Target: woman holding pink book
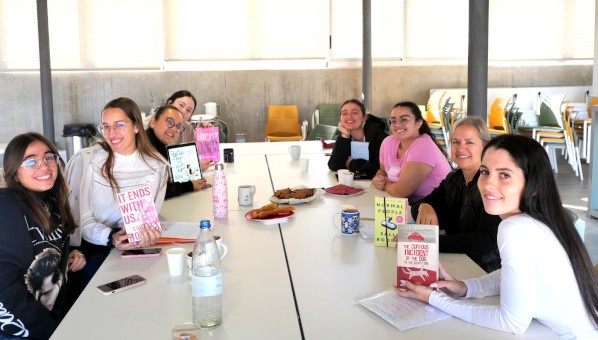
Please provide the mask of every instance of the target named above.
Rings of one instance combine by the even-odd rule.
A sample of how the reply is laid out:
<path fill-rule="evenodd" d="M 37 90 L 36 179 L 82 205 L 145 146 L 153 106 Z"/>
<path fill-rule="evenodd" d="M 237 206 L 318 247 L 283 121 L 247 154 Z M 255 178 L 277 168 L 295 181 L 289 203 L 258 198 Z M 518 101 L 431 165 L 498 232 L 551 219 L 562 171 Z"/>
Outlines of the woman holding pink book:
<path fill-rule="evenodd" d="M 598 277 L 594 272 L 588 253 L 571 219 L 563 208 L 547 154 L 542 146 L 531 138 L 519 135 L 502 135 L 491 140 L 484 149 L 478 185 L 486 212 L 492 215 L 499 215 L 502 221 L 499 226 L 497 240 L 502 262 L 502 268 L 480 278 L 458 281 L 440 266 L 440 280 L 429 287 L 417 286 L 405 280 L 406 291 L 396 290 L 399 295 L 421 300 L 461 319 L 484 327 L 517 334 L 525 333 L 533 318 L 556 332 L 560 337 L 570 339 L 598 339 Z M 479 298 L 500 294 L 500 305 L 477 304 L 472 301 L 453 297 Z"/>
<path fill-rule="evenodd" d="M 67 167 L 67 176 L 73 190 L 69 200 L 76 221 L 80 226 L 82 238 L 73 237 L 72 244 L 78 245 L 88 258 L 88 267 L 80 280 L 83 287 L 99 267 L 113 247 L 122 250 L 143 247 L 155 244 L 160 235 L 160 231 L 152 226 L 140 230 L 140 241 L 129 243 L 125 231 L 121 229 L 123 221 L 116 194 L 144 185 L 148 185 L 157 211 L 162 207 L 168 176 L 168 164 L 164 159 L 153 147 L 144 131 L 139 107 L 132 99 L 122 97 L 113 100 L 106 104 L 101 115 L 101 123 L 98 127 L 105 139 L 88 148 L 82 149 L 69 160 Z"/>

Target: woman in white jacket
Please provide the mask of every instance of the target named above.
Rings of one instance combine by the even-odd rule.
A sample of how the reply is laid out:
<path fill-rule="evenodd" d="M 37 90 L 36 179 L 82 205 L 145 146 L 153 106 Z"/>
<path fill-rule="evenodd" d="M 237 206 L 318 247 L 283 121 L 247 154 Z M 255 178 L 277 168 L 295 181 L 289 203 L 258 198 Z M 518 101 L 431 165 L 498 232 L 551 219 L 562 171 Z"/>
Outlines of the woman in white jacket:
<path fill-rule="evenodd" d="M 519 135 L 502 135 L 490 141 L 483 151 L 478 185 L 486 212 L 502 219 L 498 229 L 497 242 L 503 267 L 481 278 L 458 281 L 440 267 L 440 281 L 432 284 L 431 288 L 405 283 L 408 290 L 402 291 L 396 289 L 399 295 L 419 299 L 461 319 L 484 327 L 517 334 L 525 332 L 533 318 L 547 326 L 564 339 L 598 339 L 598 277 L 594 272 L 588 253 L 570 217 L 563 208 L 547 154 L 542 146 L 531 138 Z M 485 305 L 454 297 L 479 298 L 500 294 L 500 305 Z"/>
<path fill-rule="evenodd" d="M 146 228 L 140 231 L 141 241 L 129 243 L 122 227 L 122 219 L 116 195 L 119 192 L 147 184 L 150 188 L 158 212 L 163 203 L 168 175 L 168 164 L 164 159 L 153 147 L 144 131 L 139 107 L 132 99 L 121 97 L 111 101 L 103 108 L 101 124 L 97 127 L 106 139 L 93 146 L 79 151 L 67 164 L 67 176 L 74 190 L 71 195 L 70 202 L 75 218 L 79 222 L 82 233 L 81 249 L 88 259 L 88 272 L 90 279 L 113 247 L 123 250 L 153 245 L 160 236 L 160 231 L 153 228 Z"/>

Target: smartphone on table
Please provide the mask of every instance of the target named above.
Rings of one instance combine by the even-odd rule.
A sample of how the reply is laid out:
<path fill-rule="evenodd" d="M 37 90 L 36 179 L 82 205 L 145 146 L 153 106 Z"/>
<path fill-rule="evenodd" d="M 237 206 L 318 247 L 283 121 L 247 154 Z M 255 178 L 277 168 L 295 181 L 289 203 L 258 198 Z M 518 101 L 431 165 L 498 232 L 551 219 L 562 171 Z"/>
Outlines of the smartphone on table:
<path fill-rule="evenodd" d="M 121 255 L 122 258 L 131 258 L 152 257 L 156 257 L 161 255 L 162 249 L 160 248 L 145 248 L 143 249 L 131 249 L 123 251 Z"/>
<path fill-rule="evenodd" d="M 103 295 L 108 296 L 117 293 L 145 284 L 146 282 L 145 278 L 138 275 L 132 275 L 119 280 L 104 284 L 97 287 L 98 291 Z"/>

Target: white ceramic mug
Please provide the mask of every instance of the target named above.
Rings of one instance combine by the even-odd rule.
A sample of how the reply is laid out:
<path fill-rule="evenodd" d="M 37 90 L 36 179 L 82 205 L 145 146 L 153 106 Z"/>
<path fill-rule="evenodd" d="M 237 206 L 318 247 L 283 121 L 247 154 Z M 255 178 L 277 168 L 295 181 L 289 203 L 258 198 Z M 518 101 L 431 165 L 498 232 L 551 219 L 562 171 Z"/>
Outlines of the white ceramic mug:
<path fill-rule="evenodd" d="M 299 145 L 292 145 L 288 147 L 288 150 L 291 156 L 292 160 L 299 160 L 301 153 L 301 146 Z"/>
<path fill-rule="evenodd" d="M 344 184 L 341 182 L 343 177 L 345 173 L 349 173 L 351 171 L 347 169 L 340 169 L 338 170 L 337 171 L 337 177 L 340 184 Z"/>
<path fill-rule="evenodd" d="M 253 203 L 253 198 L 256 191 L 256 187 L 253 185 L 240 185 L 238 188 L 238 201 L 239 205 L 244 206 L 252 205 Z"/>
<path fill-rule="evenodd" d="M 354 177 L 354 173 L 349 171 L 348 171 L 340 174 L 339 175 L 339 183 L 342 184 L 349 186 L 352 186 Z"/>

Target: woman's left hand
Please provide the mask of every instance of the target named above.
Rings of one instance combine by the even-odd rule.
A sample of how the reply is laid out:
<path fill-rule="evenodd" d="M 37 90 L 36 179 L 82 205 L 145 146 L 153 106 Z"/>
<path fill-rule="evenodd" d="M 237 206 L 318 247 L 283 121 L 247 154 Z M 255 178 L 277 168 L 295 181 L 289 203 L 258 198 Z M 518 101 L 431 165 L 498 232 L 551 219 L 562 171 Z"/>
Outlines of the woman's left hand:
<path fill-rule="evenodd" d="M 139 231 L 141 239 L 138 242 L 139 247 L 145 247 L 149 246 L 154 245 L 161 236 L 161 231 L 156 228 L 151 226 L 147 226 L 147 227 L 140 229 Z"/>
<path fill-rule="evenodd" d="M 346 161 L 345 165 L 348 170 L 349 168 L 349 166 L 350 162 L 354 159 L 350 156 L 349 156 Z"/>
<path fill-rule="evenodd" d="M 85 267 L 86 264 L 86 260 L 83 254 L 78 250 L 72 250 L 69 255 L 68 258 L 68 271 L 74 272 L 79 270 Z"/>
<path fill-rule="evenodd" d="M 193 185 L 193 190 L 196 191 L 200 190 L 205 186 L 206 180 L 204 179 L 200 179 L 202 180 L 193 180 L 191 181 Z"/>
<path fill-rule="evenodd" d="M 400 289 L 396 286 L 392 286 L 397 294 L 402 297 L 412 298 L 427 303 L 429 302 L 429 298 L 433 290 L 428 287 L 414 284 L 409 281 L 405 280 L 401 282 L 407 288 L 404 290 Z"/>
<path fill-rule="evenodd" d="M 208 122 L 200 122 L 197 127 L 205 128 L 209 127 L 213 127 L 213 124 L 212 124 Z"/>
<path fill-rule="evenodd" d="M 216 162 L 210 161 L 200 161 L 200 167 L 202 171 L 204 171 L 210 167 L 216 164 Z"/>
<path fill-rule="evenodd" d="M 387 177 L 383 175 L 378 174 L 372 179 L 372 183 L 376 189 L 381 190 L 379 191 L 384 191 L 385 185 L 386 185 Z"/>

